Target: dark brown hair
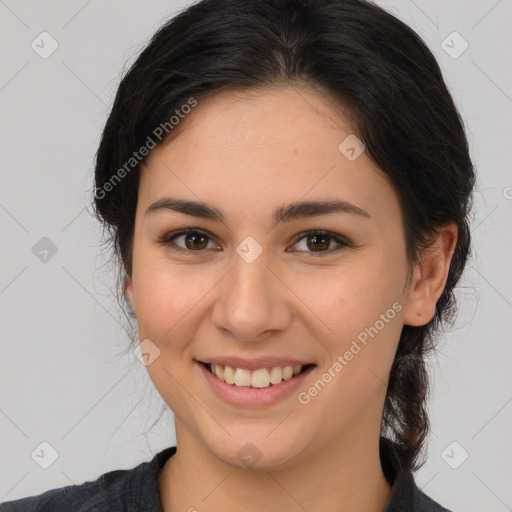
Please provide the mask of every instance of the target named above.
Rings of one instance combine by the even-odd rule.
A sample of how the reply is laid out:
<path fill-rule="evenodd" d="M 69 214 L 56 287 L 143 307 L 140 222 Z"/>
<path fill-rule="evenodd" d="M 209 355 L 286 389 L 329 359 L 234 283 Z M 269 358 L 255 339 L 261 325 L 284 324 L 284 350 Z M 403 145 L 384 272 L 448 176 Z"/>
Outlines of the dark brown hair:
<path fill-rule="evenodd" d="M 461 276 L 470 250 L 469 215 L 475 178 L 463 124 L 432 53 L 412 29 L 378 6 L 363 0 L 203 0 L 185 9 L 159 29 L 122 79 L 97 152 L 94 206 L 96 215 L 108 232 L 121 273 L 131 274 L 131 256 L 139 178 L 137 161 L 127 165 L 134 152 L 147 145 L 150 137 L 156 144 L 155 130 L 163 125 L 170 134 L 170 118 L 193 98 L 195 102 L 223 90 L 244 90 L 284 84 L 309 85 L 335 99 L 340 107 L 351 113 L 355 132 L 366 146 L 367 154 L 390 179 L 400 199 L 409 265 L 416 263 L 439 226 L 453 221 L 458 227 L 458 238 L 445 288 L 436 306 L 435 318 L 423 327 L 403 327 L 388 385 L 381 431 L 397 443 L 414 470 L 421 466 L 420 456 L 429 427 L 426 405 L 429 390 L 425 356 L 435 348 L 437 335 L 444 322 L 452 322 L 456 311 L 453 291 Z"/>

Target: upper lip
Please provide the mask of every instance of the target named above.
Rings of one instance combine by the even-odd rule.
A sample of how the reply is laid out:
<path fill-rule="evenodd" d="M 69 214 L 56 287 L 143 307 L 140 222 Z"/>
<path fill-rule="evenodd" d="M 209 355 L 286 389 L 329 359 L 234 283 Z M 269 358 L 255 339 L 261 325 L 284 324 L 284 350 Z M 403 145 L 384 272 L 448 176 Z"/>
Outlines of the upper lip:
<path fill-rule="evenodd" d="M 250 360 L 239 357 L 217 356 L 219 357 L 214 356 L 210 358 L 205 358 L 197 361 L 204 363 L 212 363 L 235 368 L 247 369 L 252 371 L 263 368 L 280 367 L 300 365 L 305 366 L 314 364 L 314 363 L 302 361 L 297 359 L 287 358 L 272 356 L 255 358 Z"/>

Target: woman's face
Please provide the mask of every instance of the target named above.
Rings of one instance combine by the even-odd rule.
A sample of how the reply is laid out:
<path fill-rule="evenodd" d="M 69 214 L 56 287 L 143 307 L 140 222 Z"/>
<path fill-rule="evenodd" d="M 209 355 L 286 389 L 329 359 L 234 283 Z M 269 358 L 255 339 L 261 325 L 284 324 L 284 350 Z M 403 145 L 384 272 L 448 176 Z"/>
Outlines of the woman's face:
<path fill-rule="evenodd" d="M 147 369 L 156 388 L 175 415 L 178 440 L 187 439 L 219 459 L 235 466 L 284 467 L 335 445 L 379 433 L 388 376 L 402 328 L 407 304 L 407 265 L 401 213 L 395 190 L 359 146 L 346 119 L 340 118 L 326 98 L 307 88 L 280 87 L 252 93 L 225 92 L 201 101 L 175 129 L 178 135 L 168 144 L 155 147 L 141 171 L 133 246 L 133 272 L 126 289 L 136 312 L 142 351 L 148 353 Z M 227 379 L 235 378 L 235 384 L 226 383 L 210 373 L 203 364 L 218 361 Z M 308 370 L 289 379 L 290 368 L 302 363 Z M 198 230 L 200 234 L 174 234 L 189 227 Z M 329 234 L 306 235 L 307 230 L 323 230 Z M 265 388 L 270 376 L 276 383 Z M 191 202 L 179 207 L 176 202 Z"/>

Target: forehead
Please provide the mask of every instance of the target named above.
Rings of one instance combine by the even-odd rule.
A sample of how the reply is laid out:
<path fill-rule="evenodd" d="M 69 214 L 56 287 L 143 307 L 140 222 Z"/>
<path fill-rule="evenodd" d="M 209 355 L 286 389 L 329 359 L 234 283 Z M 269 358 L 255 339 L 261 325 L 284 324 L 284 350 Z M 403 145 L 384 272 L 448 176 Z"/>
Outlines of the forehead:
<path fill-rule="evenodd" d="M 309 88 L 284 86 L 254 91 L 225 91 L 198 101 L 197 106 L 181 120 L 166 143 L 158 146 L 151 152 L 142 171 L 139 195 L 142 202 L 153 201 L 165 192 L 170 195 L 202 200 L 224 209 L 239 206 L 269 207 L 274 204 L 303 199 L 318 199 L 326 196 L 350 199 L 363 208 L 376 210 L 388 203 L 388 207 L 398 207 L 397 198 L 386 176 L 363 151 L 357 159 L 350 160 L 339 145 L 355 136 L 351 121 L 329 97 Z M 241 203 L 233 202 L 235 194 Z"/>
<path fill-rule="evenodd" d="M 201 143 L 207 142 L 206 138 L 219 144 L 223 143 L 227 146 L 243 145 L 246 150 L 255 149 L 257 144 L 266 144 L 268 148 L 281 143 L 284 150 L 291 143 L 297 147 L 300 142 L 306 150 L 310 144 L 304 145 L 305 139 L 310 139 L 311 143 L 319 142 L 315 133 L 321 134 L 325 131 L 340 131 L 350 133 L 355 132 L 347 112 L 326 94 L 310 87 L 302 86 L 283 85 L 256 89 L 223 91 L 199 100 L 198 105 L 187 115 L 183 117 L 170 135 L 167 144 L 178 139 L 186 139 L 190 142 L 195 139 Z"/>

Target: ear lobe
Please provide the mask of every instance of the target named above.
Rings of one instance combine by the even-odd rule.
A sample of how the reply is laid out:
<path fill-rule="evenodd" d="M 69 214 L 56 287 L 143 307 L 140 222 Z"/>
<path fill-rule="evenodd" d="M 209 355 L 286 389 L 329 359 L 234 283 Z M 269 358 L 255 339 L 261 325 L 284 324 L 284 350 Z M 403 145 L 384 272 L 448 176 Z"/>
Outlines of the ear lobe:
<path fill-rule="evenodd" d="M 405 303 L 403 319 L 405 325 L 416 326 L 423 326 L 430 322 L 434 317 L 437 303 L 445 287 L 452 257 L 456 244 L 458 231 L 454 222 L 437 228 L 437 233 L 434 244 L 421 255 L 421 260 L 415 268 Z"/>

